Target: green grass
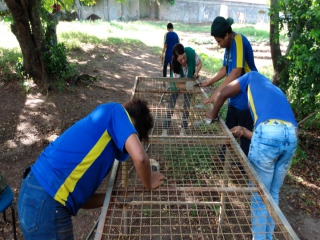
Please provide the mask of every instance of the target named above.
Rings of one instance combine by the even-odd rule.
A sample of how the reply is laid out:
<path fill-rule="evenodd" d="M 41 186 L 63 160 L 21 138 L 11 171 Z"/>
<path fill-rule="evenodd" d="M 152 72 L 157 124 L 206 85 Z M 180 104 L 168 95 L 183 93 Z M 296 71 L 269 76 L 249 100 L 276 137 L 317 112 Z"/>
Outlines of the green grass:
<path fill-rule="evenodd" d="M 251 42 L 269 41 L 269 33 L 267 30 L 263 30 L 255 29 L 254 27 L 248 26 L 247 27 L 237 28 L 232 29 L 236 32 L 240 33 L 246 36 L 249 40 Z"/>
<path fill-rule="evenodd" d="M 59 36 L 59 40 L 63 42 L 66 46 L 66 48 L 70 51 L 80 49 L 83 43 L 87 44 L 102 45 L 117 45 L 124 46 L 128 47 L 128 44 L 135 45 L 135 47 L 139 47 L 144 43 L 140 41 L 140 40 L 128 38 L 111 37 L 107 38 L 100 38 L 94 35 L 89 35 L 88 33 L 76 32 L 62 32 Z"/>
<path fill-rule="evenodd" d="M 5 49 L 7 48 L 0 48 L 0 74 L 2 74 L 8 77 L 10 77 L 12 73 L 16 71 L 16 68 L 18 60 L 22 58 L 21 50 L 17 48 Z M 6 78 L 3 79 L 6 80 Z"/>
<path fill-rule="evenodd" d="M 200 55 L 202 62 L 202 69 L 206 71 L 208 73 L 212 75 L 218 71 L 221 68 L 222 64 L 222 59 L 215 58 L 207 55 L 208 54 L 202 53 L 198 54 Z"/>
<path fill-rule="evenodd" d="M 273 75 L 273 66 L 271 65 L 267 66 L 263 66 L 265 67 L 258 69 L 258 71 L 269 79 L 271 80 Z"/>
<path fill-rule="evenodd" d="M 97 21 L 60 22 L 57 26 L 57 31 L 58 41 L 64 43 L 68 51 L 74 51 L 82 48 L 83 44 L 104 45 L 116 45 L 118 49 L 127 48 L 138 48 L 144 45 L 149 47 L 156 56 L 161 54 L 163 43 L 163 36 L 166 31 L 167 21 L 136 21 L 126 22 L 112 21 L 108 22 L 99 20 Z M 221 67 L 223 53 L 222 49 L 218 54 L 211 56 L 198 46 L 202 44 L 212 44 L 216 45 L 214 38 L 210 36 L 210 32 L 211 24 L 193 24 L 177 23 L 173 22 L 175 31 L 179 32 L 198 33 L 208 33 L 208 37 L 204 39 L 193 39 L 192 41 L 197 41 L 196 50 L 202 58 L 203 64 L 202 71 L 211 76 Z M 15 64 L 17 58 L 21 56 L 19 45 L 15 37 L 10 31 L 10 25 L 4 22 L 0 24 L 0 33 L 2 37 L 0 41 L 0 48 L 3 56 L 0 60 L 1 71 L 8 73 L 13 71 Z M 256 29 L 252 26 L 243 27 L 234 23 L 233 28 L 234 30 L 243 34 L 253 41 L 268 41 L 269 37 L 268 29 Z M 271 64 L 258 70 L 269 78 L 272 78 L 273 70 Z"/>
<path fill-rule="evenodd" d="M 189 177 L 195 178 L 192 180 L 197 180 L 196 176 L 198 175 L 207 174 L 211 176 L 214 174 L 214 170 L 212 168 L 212 163 L 209 156 L 217 154 L 218 149 L 194 145 L 196 146 L 189 146 L 179 145 L 175 148 L 167 147 L 163 155 L 163 159 L 170 159 L 174 156 L 175 161 L 171 162 L 167 167 L 168 171 L 172 171 L 172 174 L 179 174 L 174 169 L 183 169 L 188 170 L 189 173 L 193 172 L 195 174 Z M 177 178 L 184 179 L 183 175 Z M 209 126 L 214 127 L 214 123 Z"/>

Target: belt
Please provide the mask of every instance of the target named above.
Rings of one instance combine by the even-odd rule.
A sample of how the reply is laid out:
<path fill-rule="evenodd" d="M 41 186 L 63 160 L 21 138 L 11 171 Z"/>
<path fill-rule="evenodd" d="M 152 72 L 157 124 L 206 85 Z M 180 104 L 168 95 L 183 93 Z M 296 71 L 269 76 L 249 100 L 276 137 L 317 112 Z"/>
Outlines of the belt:
<path fill-rule="evenodd" d="M 288 127 L 296 127 L 290 122 L 289 122 L 281 120 L 275 119 L 271 119 L 267 120 L 263 122 L 260 123 L 263 125 L 284 125 Z"/>
<path fill-rule="evenodd" d="M 30 166 L 26 168 L 23 173 L 23 179 L 25 179 L 31 170 L 31 166 Z"/>

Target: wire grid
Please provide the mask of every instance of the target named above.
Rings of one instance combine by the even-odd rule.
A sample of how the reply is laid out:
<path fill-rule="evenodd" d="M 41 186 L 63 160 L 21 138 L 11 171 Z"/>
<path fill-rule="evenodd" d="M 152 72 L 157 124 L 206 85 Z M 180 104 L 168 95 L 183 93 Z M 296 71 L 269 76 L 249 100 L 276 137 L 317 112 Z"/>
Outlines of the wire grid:
<path fill-rule="evenodd" d="M 222 120 L 209 124 L 204 123 L 194 126 L 196 122 L 203 120 L 205 111 L 211 107 L 202 105 L 205 94 L 202 88 L 196 87 L 190 91 L 179 91 L 179 95 L 191 94 L 187 130 L 184 135 L 180 135 L 181 123 L 181 118 L 184 112 L 184 99 L 182 95 L 178 98 L 171 117 L 171 123 L 166 136 L 163 135 L 163 122 L 167 121 L 168 103 L 171 94 L 168 79 L 162 78 L 137 78 L 134 86 L 133 97 L 139 97 L 148 101 L 151 110 L 154 117 L 154 126 L 151 130 L 149 144 L 145 143 L 145 148 L 150 158 L 156 160 L 159 165 L 158 170 L 167 177 L 164 185 L 152 191 L 147 191 L 143 186 L 135 170 L 131 158 L 121 164 L 121 168 L 116 168 L 117 174 L 109 186 L 112 190 L 107 209 L 103 232 L 104 239 L 251 239 L 251 231 L 250 200 L 252 193 L 258 192 L 263 200 L 268 204 L 268 199 L 256 180 L 244 156 L 239 147 L 231 136 Z M 292 239 L 286 224 L 282 223 L 282 218 L 278 216 L 278 212 L 267 204 L 269 212 L 275 221 L 276 227 L 274 234 L 274 239 Z M 243 165 L 245 173 L 241 172 L 237 166 Z"/>
<path fill-rule="evenodd" d="M 170 85 L 167 78 L 163 78 L 163 81 L 149 81 L 143 78 L 138 78 L 138 83 L 135 88 L 134 95 L 135 97 L 139 97 L 147 101 L 148 101 L 150 109 L 154 117 L 154 127 L 151 132 L 151 136 L 158 136 L 163 134 L 163 130 L 167 127 L 167 134 L 171 136 L 179 135 L 184 127 L 186 135 L 206 135 L 210 136 L 213 134 L 216 136 L 225 136 L 226 134 L 225 130 L 218 123 L 209 126 L 203 122 L 205 111 L 209 109 L 210 105 L 203 105 L 204 96 L 203 91 L 200 87 L 196 87 L 191 91 L 182 90 L 178 91 L 170 91 Z M 176 98 L 175 106 L 173 108 L 173 103 Z M 181 82 L 175 79 L 174 79 L 177 83 Z M 192 79 L 193 84 L 197 83 Z"/>

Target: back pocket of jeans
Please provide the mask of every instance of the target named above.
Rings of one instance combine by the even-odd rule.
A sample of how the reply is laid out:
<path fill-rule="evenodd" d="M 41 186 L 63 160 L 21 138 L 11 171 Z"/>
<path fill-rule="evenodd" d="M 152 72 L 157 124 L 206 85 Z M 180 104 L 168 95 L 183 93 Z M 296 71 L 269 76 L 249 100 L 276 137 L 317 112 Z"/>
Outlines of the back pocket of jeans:
<path fill-rule="evenodd" d="M 19 222 L 22 226 L 26 232 L 30 233 L 35 231 L 38 230 L 39 220 L 40 222 L 41 211 L 43 207 L 44 201 L 42 200 L 37 199 L 33 198 L 26 194 L 24 194 L 22 201 L 22 206 L 20 210 L 19 217 Z"/>

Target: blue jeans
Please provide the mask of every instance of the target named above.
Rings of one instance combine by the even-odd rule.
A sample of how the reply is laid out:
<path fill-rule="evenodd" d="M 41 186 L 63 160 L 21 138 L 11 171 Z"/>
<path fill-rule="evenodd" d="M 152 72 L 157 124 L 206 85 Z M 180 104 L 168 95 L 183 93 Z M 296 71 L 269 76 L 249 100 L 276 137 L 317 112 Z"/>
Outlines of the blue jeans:
<path fill-rule="evenodd" d="M 183 94 L 184 99 L 184 103 L 183 108 L 184 108 L 182 117 L 181 122 L 181 128 L 187 128 L 188 126 L 189 111 L 192 95 L 193 94 Z M 172 109 L 175 107 L 178 96 L 179 98 L 179 93 L 171 93 L 169 99 L 168 108 Z M 167 112 L 166 119 L 170 119 L 170 121 L 164 121 L 163 125 L 163 129 L 168 129 L 171 123 L 171 117 L 173 113 L 173 110 L 170 110 Z"/>
<path fill-rule="evenodd" d="M 73 240 L 74 238 L 73 234 L 72 217 L 69 211 L 61 204 L 53 199 L 43 188 L 33 174 L 31 170 L 30 172 L 22 182 L 18 200 L 18 211 L 19 223 L 25 239 L 28 240 L 38 240 L 49 239 L 56 240 L 64 239 Z"/>
<path fill-rule="evenodd" d="M 170 74 L 170 77 L 172 77 L 172 70 L 171 63 L 169 62 L 164 61 L 163 66 L 163 77 L 167 77 L 167 66 L 169 65 L 170 69 L 170 73 L 169 71 Z"/>
<path fill-rule="evenodd" d="M 275 201 L 278 205 L 280 188 L 282 187 L 284 179 L 289 168 L 297 146 L 297 139 L 295 129 L 295 127 L 280 124 L 278 125 L 265 125 L 262 123 L 254 130 L 251 142 L 248 158 L 253 167 Z M 272 236 L 275 226 L 274 222 L 267 210 L 263 202 L 258 193 L 254 193 L 251 197 L 251 210 L 252 230 L 254 239 L 272 239 Z"/>

